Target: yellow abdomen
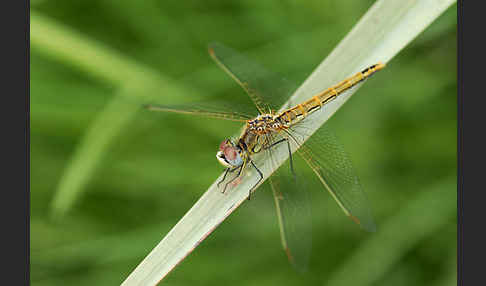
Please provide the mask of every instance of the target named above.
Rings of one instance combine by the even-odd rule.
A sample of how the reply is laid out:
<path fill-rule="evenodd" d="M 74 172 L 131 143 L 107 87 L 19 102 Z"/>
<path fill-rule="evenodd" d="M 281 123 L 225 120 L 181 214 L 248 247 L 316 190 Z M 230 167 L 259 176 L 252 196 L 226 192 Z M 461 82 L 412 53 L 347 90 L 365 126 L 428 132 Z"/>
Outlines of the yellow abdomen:
<path fill-rule="evenodd" d="M 305 118 L 309 114 L 321 108 L 325 104 L 333 99 L 343 92 L 369 77 L 374 73 L 384 68 L 385 64 L 379 63 L 365 69 L 351 77 L 346 79 L 324 91 L 314 96 L 310 99 L 282 112 L 276 117 L 285 125 L 289 126 Z"/>

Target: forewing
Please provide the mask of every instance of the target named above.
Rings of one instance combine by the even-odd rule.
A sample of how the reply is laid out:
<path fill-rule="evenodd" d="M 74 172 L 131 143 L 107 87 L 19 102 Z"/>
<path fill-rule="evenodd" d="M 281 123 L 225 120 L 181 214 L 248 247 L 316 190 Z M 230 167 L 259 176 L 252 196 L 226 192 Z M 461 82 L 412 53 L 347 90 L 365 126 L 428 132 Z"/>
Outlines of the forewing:
<path fill-rule="evenodd" d="M 238 108 L 234 105 L 226 104 L 226 105 L 220 102 L 215 102 L 208 101 L 201 103 L 192 103 L 176 105 L 169 105 L 147 104 L 143 107 L 150 111 L 167 112 L 185 114 L 214 118 L 226 120 L 233 121 L 245 122 L 253 117 L 247 109 Z"/>
<path fill-rule="evenodd" d="M 367 199 L 363 191 L 350 159 L 341 145 L 328 127 L 322 126 L 312 135 L 298 151 L 299 154 L 315 173 L 323 185 L 329 192 L 345 213 L 348 216 L 366 230 L 372 232 L 376 230 Z M 305 132 L 303 124 L 300 131 L 298 126 L 290 131 L 294 140 L 298 141 L 298 134 Z"/>
<path fill-rule="evenodd" d="M 268 113 L 272 110 L 278 110 L 281 106 L 292 94 L 297 88 L 294 84 L 275 73 L 269 72 L 265 68 L 233 50 L 219 43 L 213 43 L 209 45 L 209 52 L 211 56 L 221 68 L 227 72 L 248 94 L 257 107 L 258 110 L 261 114 Z"/>

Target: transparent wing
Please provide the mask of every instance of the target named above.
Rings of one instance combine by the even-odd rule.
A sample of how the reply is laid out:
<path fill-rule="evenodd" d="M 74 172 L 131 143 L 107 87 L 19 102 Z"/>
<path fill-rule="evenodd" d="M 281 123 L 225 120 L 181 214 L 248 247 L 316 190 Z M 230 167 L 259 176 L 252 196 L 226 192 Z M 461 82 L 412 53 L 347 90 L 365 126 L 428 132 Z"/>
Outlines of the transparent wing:
<path fill-rule="evenodd" d="M 227 104 L 220 102 L 215 102 L 208 101 L 201 103 L 192 103 L 176 105 L 168 105 L 146 104 L 143 107 L 150 111 L 167 112 L 194 115 L 220 119 L 234 121 L 244 122 L 254 117 L 247 109 L 237 108 L 235 104 Z"/>
<path fill-rule="evenodd" d="M 309 193 L 304 180 L 295 167 L 295 155 L 293 161 L 294 168 L 292 172 L 288 161 L 284 164 L 276 171 L 272 175 L 268 180 L 273 194 L 277 214 L 278 224 L 280 229 L 281 243 L 290 263 L 300 272 L 307 271 L 312 244 L 311 206 L 310 203 Z M 267 153 L 269 157 L 269 161 L 274 163 L 272 149 L 268 149 Z"/>
<path fill-rule="evenodd" d="M 327 126 L 322 126 L 299 148 L 298 153 L 315 173 L 323 185 L 329 192 L 348 217 L 366 230 L 372 232 L 376 230 L 367 199 L 363 191 L 350 159 L 343 148 L 338 142 L 332 131 Z M 305 121 L 303 121 L 299 124 L 290 130 L 291 137 L 295 142 L 299 144 L 299 134 L 305 133 Z"/>
<path fill-rule="evenodd" d="M 258 110 L 261 114 L 268 113 L 272 110 L 278 110 L 285 101 L 290 97 L 297 87 L 291 82 L 286 80 L 279 75 L 268 71 L 260 65 L 252 61 L 235 51 L 219 43 L 213 43 L 209 45 L 209 52 L 211 56 L 221 68 L 225 71 L 246 91 L 257 107 Z"/>
<path fill-rule="evenodd" d="M 253 103 L 237 98 L 228 98 L 210 99 L 200 102 L 172 105 L 167 105 L 155 103 L 144 104 L 145 108 L 152 111 L 169 112 L 194 115 L 233 121 L 239 121 L 243 122 L 256 116 L 256 111 L 263 113 L 268 113 L 272 110 L 278 109 L 283 102 L 290 97 L 296 86 L 277 75 L 266 70 L 261 66 L 243 56 L 237 52 L 218 43 L 209 45 L 209 50 L 210 54 L 217 64 L 238 82 L 245 89 Z"/>

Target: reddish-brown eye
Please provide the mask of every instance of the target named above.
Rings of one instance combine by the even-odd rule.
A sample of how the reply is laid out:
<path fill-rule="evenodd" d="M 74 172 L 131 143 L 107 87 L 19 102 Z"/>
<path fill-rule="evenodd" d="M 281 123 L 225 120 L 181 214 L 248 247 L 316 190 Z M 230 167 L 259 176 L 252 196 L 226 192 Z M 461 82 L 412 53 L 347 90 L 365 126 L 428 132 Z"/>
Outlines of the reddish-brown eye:
<path fill-rule="evenodd" d="M 224 148 L 223 153 L 225 156 L 227 160 L 235 160 L 238 154 L 234 147 L 230 147 L 232 146 L 228 146 Z"/>
<path fill-rule="evenodd" d="M 219 150 L 224 151 L 224 150 L 227 146 L 229 142 L 229 140 L 225 139 L 227 140 L 222 141 L 219 147 Z"/>

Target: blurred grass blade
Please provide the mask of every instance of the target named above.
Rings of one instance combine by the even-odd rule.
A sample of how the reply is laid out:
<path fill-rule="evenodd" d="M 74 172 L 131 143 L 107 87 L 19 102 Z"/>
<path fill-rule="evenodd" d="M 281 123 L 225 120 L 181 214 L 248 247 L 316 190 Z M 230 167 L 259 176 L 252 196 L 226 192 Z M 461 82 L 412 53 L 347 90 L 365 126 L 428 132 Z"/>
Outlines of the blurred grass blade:
<path fill-rule="evenodd" d="M 69 209 L 84 186 L 87 178 L 91 176 L 95 169 L 94 165 L 100 161 L 93 159 L 99 157 L 104 151 L 111 140 L 111 138 L 117 135 L 118 131 L 124 124 L 130 120 L 137 110 L 123 101 L 117 100 L 111 102 L 97 119 L 107 124 L 94 124 L 84 136 L 80 144 L 68 165 L 59 183 L 57 192 L 55 194 L 51 207 L 52 214 L 55 219 L 59 218 Z M 90 156 L 84 156 L 84 154 L 90 154 Z M 118 115 L 123 114 L 123 116 Z"/>
<path fill-rule="evenodd" d="M 31 43 L 33 49 L 37 49 L 55 59 L 74 66 L 101 81 L 119 88 L 114 100 L 96 117 L 77 147 L 61 178 L 53 198 L 51 206 L 51 213 L 54 218 L 60 218 L 71 207 L 82 191 L 84 186 L 95 171 L 95 167 L 110 144 L 141 107 L 133 102 L 128 102 L 121 97 L 149 97 L 156 95 L 165 97 L 167 101 L 176 100 L 176 94 L 197 94 L 196 92 L 180 85 L 150 68 L 135 62 L 116 51 L 97 42 L 84 37 L 75 31 L 56 22 L 34 11 L 31 11 Z"/>
<path fill-rule="evenodd" d="M 421 32 L 447 8 L 456 1 L 448 0 L 422 0 L 418 1 L 382 0 L 376 2 L 352 30 L 317 68 L 295 93 L 292 98 L 293 102 L 306 99 L 346 77 L 370 65 L 381 61 L 386 63 Z M 206 192 L 127 278 L 122 285 L 155 285 L 162 279 L 191 252 L 229 215 L 247 198 L 249 188 L 257 181 L 257 174 L 251 169 L 241 183 L 222 195 L 215 184 L 222 175 L 212 184 Z M 337 99 L 327 105 L 325 110 L 310 124 L 309 128 L 314 131 L 332 116 L 358 88 L 354 88 Z M 287 159 L 288 155 L 284 147 L 275 151 L 276 163 L 280 165 Z M 261 168 L 267 179 L 272 172 L 267 163 Z M 262 164 L 261 157 L 255 156 L 255 162 Z"/>
<path fill-rule="evenodd" d="M 76 31 L 57 22 L 31 9 L 30 14 L 30 39 L 32 48 L 48 55 L 52 58 L 73 66 L 102 81 L 114 86 L 122 86 L 128 83 L 133 84 L 140 80 L 140 84 L 152 81 L 156 82 L 160 80 L 164 80 L 156 71 L 137 63 L 130 59 L 125 57 L 117 51 L 106 46 L 99 42 L 91 40 L 82 35 Z"/>
<path fill-rule="evenodd" d="M 454 186 L 456 185 L 456 177 L 453 176 L 436 185 L 421 191 L 418 196 L 411 201 L 409 205 L 400 210 L 395 216 L 388 219 L 377 233 L 364 243 L 353 254 L 335 273 L 331 274 L 326 284 L 330 286 L 347 285 L 353 285 L 357 280 L 361 286 L 372 285 L 396 263 L 415 245 L 428 236 L 437 232 L 439 228 L 449 223 L 453 222 L 457 204 Z"/>

